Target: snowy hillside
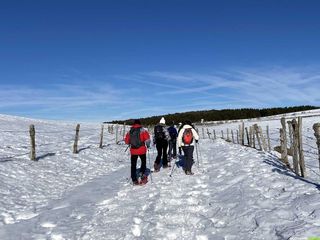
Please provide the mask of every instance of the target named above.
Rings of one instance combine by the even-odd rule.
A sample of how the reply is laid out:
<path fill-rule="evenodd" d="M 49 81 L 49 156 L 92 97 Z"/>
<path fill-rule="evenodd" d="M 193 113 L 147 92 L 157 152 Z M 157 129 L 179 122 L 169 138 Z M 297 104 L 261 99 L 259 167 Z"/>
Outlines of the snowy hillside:
<path fill-rule="evenodd" d="M 179 160 L 170 178 L 171 168 L 152 174 L 146 186 L 132 186 L 130 182 L 130 157 L 125 145 L 115 144 L 115 135 L 105 132 L 104 149 L 99 148 L 100 124 L 81 124 L 79 146 L 79 154 L 72 154 L 72 148 L 76 123 L 70 123 L 36 120 L 0 115 L 0 240 L 33 239 L 41 240 L 46 239 L 58 240 L 67 239 L 195 239 L 199 240 L 216 239 L 304 239 L 314 236 L 320 237 L 320 178 L 318 160 L 315 151 L 316 147 L 311 124 L 320 122 L 320 117 L 313 113 L 305 113 L 314 117 L 303 118 L 303 127 L 308 178 L 304 179 L 296 176 L 279 162 L 274 152 L 269 153 L 227 142 L 219 138 L 215 140 L 206 138 L 199 141 L 198 154 L 194 153 L 195 163 L 193 167 L 195 175 L 185 176 Z M 263 127 L 269 124 L 273 146 L 278 145 L 280 121 L 279 117 L 244 122 L 249 125 L 258 122 Z M 29 160 L 30 142 L 28 129 L 30 124 L 35 124 L 38 162 Z M 210 125 L 210 131 L 215 130 L 237 129 L 239 122 L 220 125 Z M 148 156 L 147 165 L 152 164 L 156 156 L 156 150 L 152 148 Z"/>

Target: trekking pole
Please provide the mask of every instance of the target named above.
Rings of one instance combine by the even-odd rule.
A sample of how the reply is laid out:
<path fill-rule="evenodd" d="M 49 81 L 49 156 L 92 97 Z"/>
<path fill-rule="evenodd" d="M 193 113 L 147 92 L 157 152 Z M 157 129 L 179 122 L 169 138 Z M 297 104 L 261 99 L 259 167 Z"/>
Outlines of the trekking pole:
<path fill-rule="evenodd" d="M 151 183 L 153 183 L 152 175 L 151 166 L 150 156 L 149 149 L 147 149 L 148 155 L 148 160 L 149 164 L 150 174 Z"/>
<path fill-rule="evenodd" d="M 127 151 L 130 145 L 128 145 L 124 152 L 128 152 Z"/>

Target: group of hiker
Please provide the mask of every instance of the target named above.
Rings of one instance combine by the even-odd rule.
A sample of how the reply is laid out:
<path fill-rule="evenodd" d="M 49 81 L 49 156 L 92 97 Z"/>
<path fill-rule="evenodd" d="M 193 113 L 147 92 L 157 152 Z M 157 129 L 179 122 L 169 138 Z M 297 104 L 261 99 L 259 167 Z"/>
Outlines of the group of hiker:
<path fill-rule="evenodd" d="M 154 172 L 158 172 L 161 168 L 166 168 L 171 167 L 171 161 L 177 159 L 177 145 L 179 150 L 179 155 L 181 156 L 183 150 L 184 155 L 184 164 L 183 168 L 186 175 L 194 175 L 192 171 L 194 146 L 199 141 L 199 136 L 192 123 L 188 120 L 180 124 L 178 131 L 176 128 L 174 122 L 171 122 L 169 127 L 167 127 L 164 117 L 162 117 L 159 122 L 154 128 L 154 132 L 152 140 L 153 145 L 155 145 L 157 150 L 157 156 L 154 162 Z M 142 125 L 140 120 L 136 119 L 125 137 L 125 143 L 130 146 L 131 160 L 131 178 L 134 185 L 138 185 L 147 181 L 146 169 L 146 154 L 151 145 L 151 137 L 149 132 Z M 137 163 L 138 157 L 140 157 L 141 163 L 140 171 L 137 175 Z"/>

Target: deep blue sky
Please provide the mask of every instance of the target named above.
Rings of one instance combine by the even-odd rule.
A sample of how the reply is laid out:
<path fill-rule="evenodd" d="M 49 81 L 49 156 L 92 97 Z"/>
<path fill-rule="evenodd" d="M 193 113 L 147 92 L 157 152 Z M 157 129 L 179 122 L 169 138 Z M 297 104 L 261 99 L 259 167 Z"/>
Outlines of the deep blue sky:
<path fill-rule="evenodd" d="M 97 121 L 140 117 L 192 110 L 249 107 L 275 107 L 308 104 L 319 105 L 318 89 L 320 85 L 319 57 L 320 53 L 320 1 L 310 0 L 269 0 L 261 1 L 223 0 L 219 1 L 157 0 L 70 1 L 66 0 L 44 1 L 9 1 L 0 3 L 0 113 L 40 118 Z"/>

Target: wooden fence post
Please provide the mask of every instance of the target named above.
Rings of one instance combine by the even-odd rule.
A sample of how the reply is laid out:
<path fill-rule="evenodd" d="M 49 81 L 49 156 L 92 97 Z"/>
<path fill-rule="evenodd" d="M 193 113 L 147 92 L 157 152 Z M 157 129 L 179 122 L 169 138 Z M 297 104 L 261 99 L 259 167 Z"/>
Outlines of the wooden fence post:
<path fill-rule="evenodd" d="M 241 143 L 244 147 L 244 130 L 245 132 L 244 126 L 244 122 L 242 122 L 241 131 Z"/>
<path fill-rule="evenodd" d="M 320 171 L 320 123 L 315 123 L 313 126 L 314 132 L 314 136 L 316 137 L 318 150 L 318 154 L 319 168 Z"/>
<path fill-rule="evenodd" d="M 293 144 L 294 146 L 293 141 L 293 132 L 292 125 L 292 121 L 287 121 L 288 125 L 289 132 L 289 136 L 290 148 L 289 148 L 290 150 L 288 154 L 291 155 L 289 154 L 293 155 L 293 148 L 294 148 Z"/>
<path fill-rule="evenodd" d="M 261 140 L 260 139 L 259 132 L 259 128 L 257 124 L 254 124 L 254 128 L 255 130 L 256 136 L 259 146 L 260 150 L 262 150 Z"/>
<path fill-rule="evenodd" d="M 235 143 L 234 135 L 233 130 L 231 130 L 232 140 L 233 143 Z"/>
<path fill-rule="evenodd" d="M 209 139 L 211 139 L 211 134 L 208 128 L 207 129 L 207 134 Z"/>
<path fill-rule="evenodd" d="M 281 118 L 281 123 L 283 131 L 283 150 L 281 154 L 281 158 L 286 165 L 289 166 L 290 166 L 288 161 L 287 144 L 286 126 L 286 122 L 284 117 Z"/>
<path fill-rule="evenodd" d="M 229 132 L 229 128 L 227 128 L 227 141 L 230 142 Z"/>
<path fill-rule="evenodd" d="M 32 160 L 36 160 L 36 156 L 35 143 L 35 128 L 33 124 L 31 125 L 30 126 L 29 130 L 30 134 L 31 146 L 30 159 Z"/>
<path fill-rule="evenodd" d="M 102 123 L 101 130 L 100 139 L 100 143 L 99 148 L 101 148 L 102 150 L 103 146 L 103 142 L 104 130 L 104 126 Z"/>
<path fill-rule="evenodd" d="M 268 148 L 269 152 L 271 151 L 271 147 L 270 136 L 269 131 L 269 127 L 267 124 L 266 129 L 266 131 L 268 144 Z"/>
<path fill-rule="evenodd" d="M 253 125 L 252 127 L 252 147 L 255 148 L 256 148 L 255 142 L 256 144 L 255 135 L 255 129 Z"/>
<path fill-rule="evenodd" d="M 224 133 L 222 129 L 221 132 L 221 138 L 224 139 Z"/>
<path fill-rule="evenodd" d="M 116 136 L 115 137 L 115 141 L 117 145 L 118 142 L 118 134 L 119 128 L 118 124 L 116 124 L 115 129 Z"/>
<path fill-rule="evenodd" d="M 299 174 L 299 154 L 298 137 L 298 128 L 296 119 L 293 119 L 292 121 L 293 139 L 293 163 L 294 171 L 298 176 Z"/>
<path fill-rule="evenodd" d="M 265 138 L 262 130 L 261 126 L 259 126 L 260 137 L 261 137 L 263 148 L 264 151 L 267 151 L 267 146 Z"/>
<path fill-rule="evenodd" d="M 302 117 L 298 117 L 298 135 L 299 151 L 299 160 L 301 175 L 302 177 L 306 177 L 306 170 L 304 158 L 303 146 L 302 137 Z"/>
<path fill-rule="evenodd" d="M 202 126 L 202 131 L 203 139 L 205 139 L 205 137 L 204 128 Z"/>
<path fill-rule="evenodd" d="M 246 126 L 245 129 L 247 138 L 248 146 L 250 146 L 250 138 L 249 140 L 250 136 L 249 138 L 248 128 Z"/>
<path fill-rule="evenodd" d="M 124 121 L 123 128 L 123 140 L 125 138 L 126 130 L 126 125 Z"/>
<path fill-rule="evenodd" d="M 213 131 L 214 135 L 214 139 L 216 139 L 216 135 L 215 128 Z"/>
<path fill-rule="evenodd" d="M 239 130 L 237 130 L 237 144 L 240 144 L 239 139 Z"/>
<path fill-rule="evenodd" d="M 80 124 L 77 124 L 76 129 L 75 139 L 73 149 L 73 153 L 76 154 L 78 153 L 78 144 L 79 136 Z"/>

